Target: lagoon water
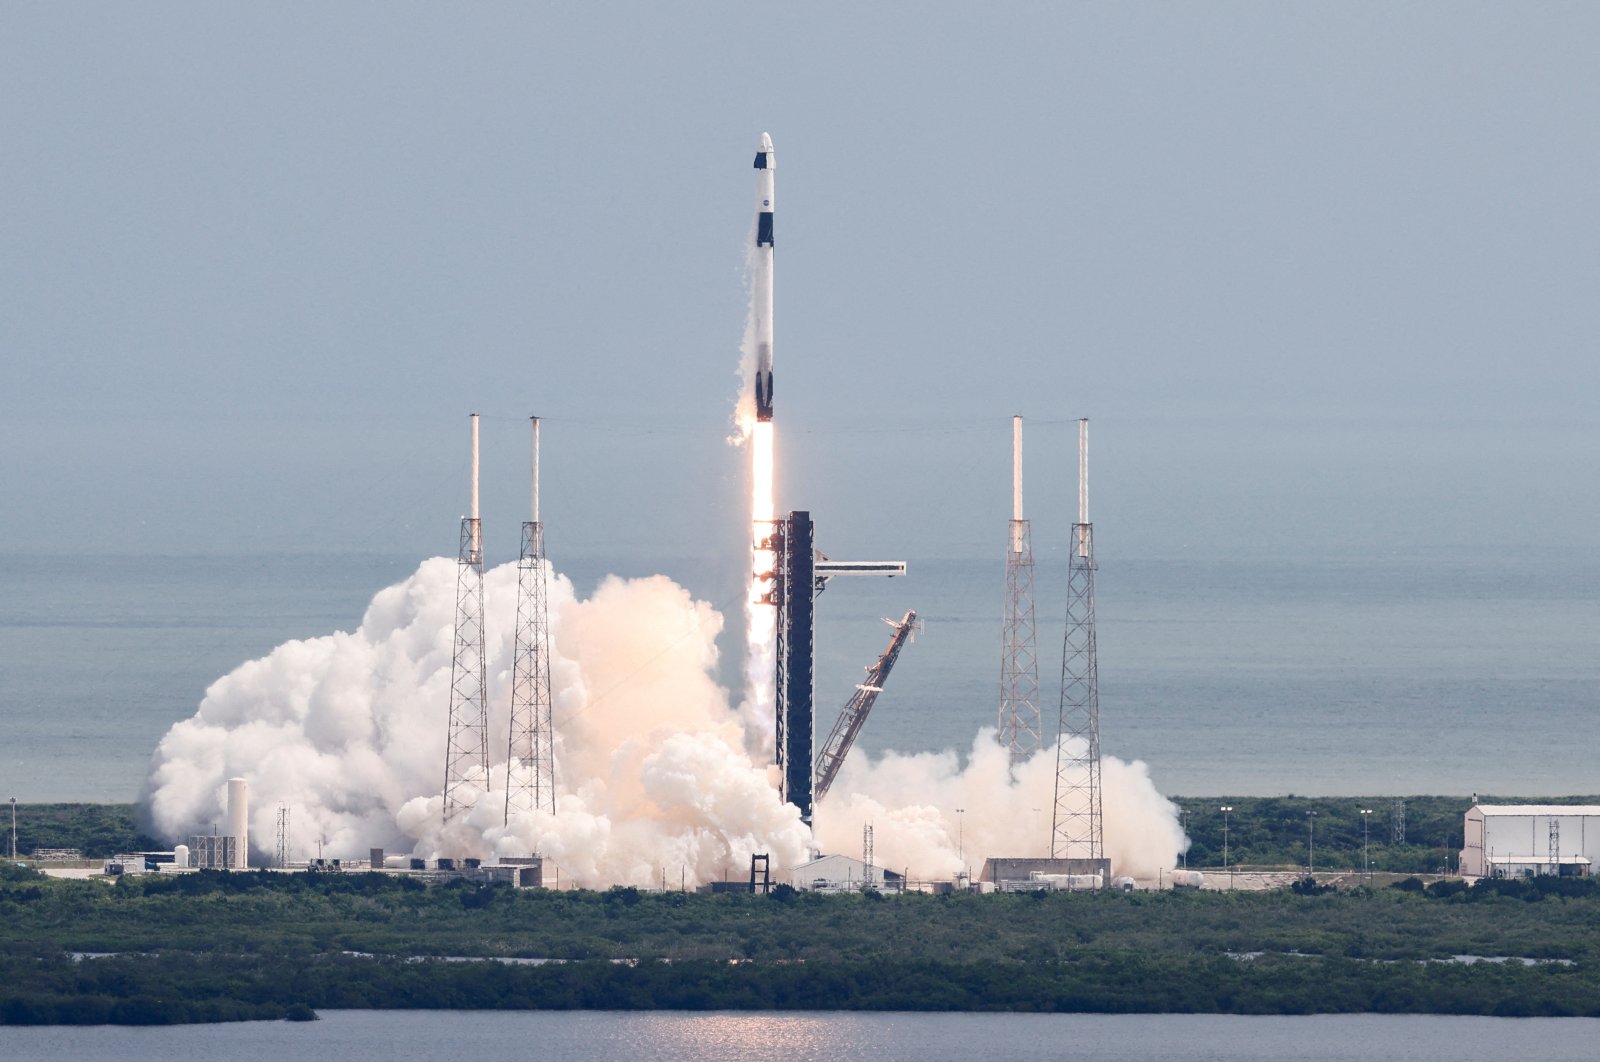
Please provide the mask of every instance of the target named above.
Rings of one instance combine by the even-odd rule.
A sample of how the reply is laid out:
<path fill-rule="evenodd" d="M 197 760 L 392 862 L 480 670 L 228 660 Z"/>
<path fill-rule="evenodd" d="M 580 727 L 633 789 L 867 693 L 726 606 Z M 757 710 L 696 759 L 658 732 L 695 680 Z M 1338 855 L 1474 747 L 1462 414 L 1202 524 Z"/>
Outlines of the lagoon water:
<path fill-rule="evenodd" d="M 1097 582 L 1103 747 L 1110 755 L 1147 762 L 1158 787 L 1168 794 L 1562 794 L 1600 791 L 1591 751 L 1600 745 L 1600 576 L 1582 549 L 1551 548 L 1508 556 L 1436 549 L 1316 559 L 1155 557 L 1102 559 Z M 0 559 L 0 787 L 20 800 L 134 800 L 156 743 L 171 723 L 191 715 L 210 681 L 285 640 L 354 628 L 373 593 L 413 571 L 418 558 L 388 556 L 58 557 L 12 553 Z M 996 712 L 1003 571 L 999 560 L 909 559 L 908 578 L 838 580 L 818 601 L 817 668 L 818 725 L 825 728 L 889 637 L 879 619 L 917 608 L 925 627 L 904 653 L 857 746 L 870 753 L 967 748 Z M 736 676 L 738 575 L 726 565 L 667 560 L 630 564 L 624 574 L 666 573 L 730 615 L 723 646 L 725 683 Z M 1065 570 L 1060 557 L 1041 553 L 1038 570 L 1038 652 L 1047 730 L 1058 698 Z M 580 557 L 558 565 L 587 594 L 610 566 Z"/>
<path fill-rule="evenodd" d="M 1301 1059 L 1317 1062 L 1353 1062 L 1378 1057 L 1400 1062 L 1524 1056 L 1530 1051 L 1551 1062 L 1591 1058 L 1600 1020 L 1356 1015 L 1293 1017 L 1193 1015 L 1095 1015 L 721 1012 L 717 1013 L 325 1011 L 317 1023 L 265 1022 L 168 1028 L 8 1028 L 3 1039 L 18 1057 L 40 1060 L 116 1057 L 275 1062 L 286 1057 L 333 1056 L 351 1062 L 420 1058 L 538 1056 L 587 1059 L 784 1060 L 881 1059 L 1034 1059 L 1085 1057 L 1114 1062 L 1178 1056 L 1189 1062 Z"/>

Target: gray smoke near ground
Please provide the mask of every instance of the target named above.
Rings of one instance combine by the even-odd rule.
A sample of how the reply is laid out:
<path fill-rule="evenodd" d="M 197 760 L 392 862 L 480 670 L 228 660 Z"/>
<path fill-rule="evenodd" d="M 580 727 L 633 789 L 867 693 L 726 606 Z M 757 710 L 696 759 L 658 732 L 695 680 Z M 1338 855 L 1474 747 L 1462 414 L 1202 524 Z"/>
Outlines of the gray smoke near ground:
<path fill-rule="evenodd" d="M 492 758 L 488 791 L 446 830 L 440 820 L 457 570 L 455 561 L 437 557 L 375 596 L 356 630 L 288 642 L 213 683 L 193 717 L 175 724 L 158 744 L 143 802 L 151 827 L 174 842 L 224 821 L 227 778 L 241 776 L 250 782 L 253 863 L 271 859 L 279 805 L 289 808 L 293 857 L 363 858 L 371 846 L 421 857 L 543 855 L 559 869 L 563 885 L 692 885 L 747 873 L 752 853 L 769 853 L 775 868 L 796 867 L 815 849 L 859 854 L 862 823 L 875 822 L 877 862 L 930 877 L 947 877 L 974 854 L 1043 854 L 1054 782 L 1054 753 L 1046 751 L 1011 773 L 989 730 L 979 733 L 964 767 L 954 751 L 850 759 L 819 812 L 816 840 L 777 794 L 774 771 L 755 750 L 767 746 L 716 680 L 722 615 L 665 577 L 605 580 L 588 599 L 579 599 L 563 576 L 549 579 L 558 812 L 503 818 L 517 570 L 510 564 L 485 572 L 486 646 Z M 1142 765 L 1105 761 L 1106 846 L 1122 873 L 1150 874 L 1173 863 L 1183 843 L 1174 808 L 1157 793 Z"/>

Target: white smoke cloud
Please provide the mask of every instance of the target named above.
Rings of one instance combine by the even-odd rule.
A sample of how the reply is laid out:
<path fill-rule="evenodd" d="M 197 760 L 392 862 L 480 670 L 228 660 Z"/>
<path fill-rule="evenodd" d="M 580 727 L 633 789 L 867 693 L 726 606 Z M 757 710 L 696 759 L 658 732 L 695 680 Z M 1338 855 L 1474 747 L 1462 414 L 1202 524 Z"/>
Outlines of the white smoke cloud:
<path fill-rule="evenodd" d="M 223 822 L 228 777 L 243 776 L 251 783 L 250 832 L 257 863 L 272 854 L 278 805 L 290 808 L 294 856 L 362 857 L 370 846 L 423 857 L 543 854 L 559 867 L 563 885 L 697 883 L 746 872 L 751 853 L 770 852 L 775 869 L 804 862 L 813 842 L 793 808 L 779 800 L 767 757 L 746 750 L 760 747 L 715 677 L 722 616 L 665 577 L 605 580 L 588 600 L 576 599 L 568 579 L 549 579 L 558 812 L 503 819 L 516 577 L 514 564 L 485 573 L 486 642 L 492 759 L 490 791 L 445 832 L 440 815 L 457 569 L 453 559 L 426 560 L 410 578 L 377 594 L 356 630 L 286 643 L 213 683 L 194 716 L 173 726 L 155 751 L 145 802 L 153 828 L 175 840 Z M 964 767 L 955 752 L 851 756 L 816 815 L 820 849 L 859 855 L 862 823 L 874 822 L 877 862 L 931 878 L 947 877 L 988 854 L 1039 855 L 1053 800 L 1054 751 L 1043 752 L 1012 772 L 990 729 L 979 733 Z M 1149 875 L 1172 864 L 1183 843 L 1174 808 L 1155 791 L 1142 764 L 1104 761 L 1105 843 L 1118 873 Z"/>
<path fill-rule="evenodd" d="M 274 847 L 277 807 L 290 808 L 294 854 L 357 857 L 373 846 L 424 857 L 514 855 L 539 851 L 561 868 L 563 883 L 649 885 L 665 876 L 693 884 L 747 869 L 752 852 L 770 852 L 777 864 L 803 860 L 810 835 L 744 750 L 744 729 L 714 677 L 721 616 L 664 577 L 606 580 L 588 600 L 576 600 L 568 579 L 550 579 L 557 813 L 503 818 L 516 582 L 515 564 L 485 573 L 486 642 L 491 760 L 490 791 L 445 831 L 441 824 L 444 750 L 452 658 L 456 562 L 433 558 L 405 581 L 378 593 L 356 631 L 287 643 L 212 684 L 194 717 L 174 725 L 157 747 L 147 788 L 147 809 L 154 828 L 175 839 L 222 821 L 227 778 L 241 775 L 251 783 L 250 835 L 258 862 Z"/>
<path fill-rule="evenodd" d="M 1048 854 L 1056 778 L 1056 750 L 1053 744 L 1011 770 L 1008 751 L 997 743 L 993 727 L 979 730 L 964 767 L 953 750 L 909 755 L 891 752 L 874 761 L 857 754 L 847 759 L 815 817 L 818 841 L 822 849 L 860 856 L 863 825 L 873 824 L 875 861 L 886 868 L 909 871 L 914 879 L 948 879 L 968 868 L 975 878 L 987 856 L 1042 856 Z M 1145 764 L 1102 757 L 1103 839 L 1114 874 L 1153 878 L 1172 865 L 1186 843 L 1175 806 L 1156 791 Z"/>

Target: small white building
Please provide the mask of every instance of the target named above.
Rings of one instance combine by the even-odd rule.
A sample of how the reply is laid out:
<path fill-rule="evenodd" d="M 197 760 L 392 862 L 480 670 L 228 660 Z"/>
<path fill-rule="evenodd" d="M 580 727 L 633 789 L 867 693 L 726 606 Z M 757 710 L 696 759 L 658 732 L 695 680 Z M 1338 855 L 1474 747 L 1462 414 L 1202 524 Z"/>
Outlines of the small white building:
<path fill-rule="evenodd" d="M 809 891 L 832 892 L 859 891 L 868 886 L 879 891 L 902 891 L 904 887 L 903 875 L 875 865 L 869 870 L 864 862 L 844 855 L 825 855 L 790 869 L 789 874 L 790 883 L 794 888 Z"/>
<path fill-rule="evenodd" d="M 1459 873 L 1469 877 L 1520 877 L 1549 874 L 1588 876 L 1594 860 L 1600 859 L 1600 805 L 1492 805 L 1476 804 L 1464 814 L 1464 846 L 1460 854 Z"/>

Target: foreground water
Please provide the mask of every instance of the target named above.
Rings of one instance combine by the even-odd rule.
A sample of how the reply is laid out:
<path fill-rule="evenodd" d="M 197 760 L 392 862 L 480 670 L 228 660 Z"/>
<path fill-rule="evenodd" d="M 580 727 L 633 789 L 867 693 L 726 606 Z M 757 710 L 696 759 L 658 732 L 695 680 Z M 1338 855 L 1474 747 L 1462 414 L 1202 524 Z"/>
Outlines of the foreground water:
<path fill-rule="evenodd" d="M 346 1062 L 377 1062 L 394 1058 L 521 1057 L 533 1050 L 542 1057 L 598 1059 L 813 1060 L 865 1057 L 880 1059 L 1039 1059 L 1075 1056 L 1113 1062 L 1171 1056 L 1191 1061 L 1289 1059 L 1340 1062 L 1378 1058 L 1406 1062 L 1452 1057 L 1518 1057 L 1532 1052 L 1544 1060 L 1590 1059 L 1600 1020 L 1367 1015 L 1298 1017 L 1256 1017 L 1197 1015 L 1119 1015 L 715 1013 L 325 1011 L 315 1024 L 273 1022 L 167 1028 L 13 1028 L 2 1039 L 20 1057 L 42 1060 L 117 1057 L 276 1062 L 282 1058 L 330 1055 Z"/>
<path fill-rule="evenodd" d="M 1146 761 L 1163 792 L 1184 794 L 1564 793 L 1594 791 L 1591 751 L 1600 741 L 1600 577 L 1583 551 L 1552 549 L 1508 557 L 1444 550 L 1301 560 L 1173 558 L 1103 558 L 1098 583 L 1103 748 L 1113 756 Z M 155 744 L 171 724 L 192 714 L 210 681 L 285 640 L 354 628 L 374 592 L 414 571 L 417 558 L 322 556 L 52 558 L 15 554 L 0 558 L 0 787 L 22 800 L 133 800 Z M 1003 572 L 997 560 L 910 560 L 907 579 L 842 581 L 818 600 L 817 725 L 827 727 L 889 635 L 878 619 L 916 608 L 925 627 L 903 655 L 857 746 L 868 752 L 967 749 L 978 726 L 994 724 Z M 1038 580 L 1038 652 L 1047 732 L 1059 688 L 1064 578 L 1060 558 L 1041 553 Z M 729 615 L 724 664 L 735 658 L 742 587 L 727 564 L 670 560 L 630 565 L 624 574 L 666 573 Z M 579 558 L 559 564 L 587 594 L 610 564 Z"/>

